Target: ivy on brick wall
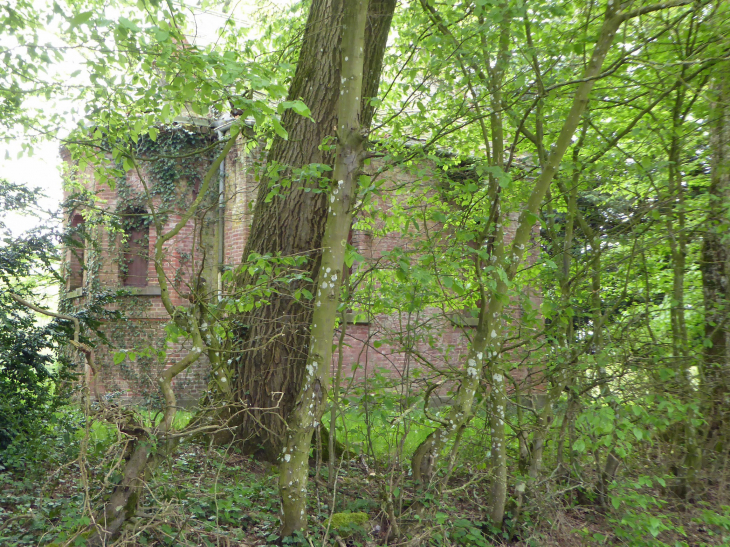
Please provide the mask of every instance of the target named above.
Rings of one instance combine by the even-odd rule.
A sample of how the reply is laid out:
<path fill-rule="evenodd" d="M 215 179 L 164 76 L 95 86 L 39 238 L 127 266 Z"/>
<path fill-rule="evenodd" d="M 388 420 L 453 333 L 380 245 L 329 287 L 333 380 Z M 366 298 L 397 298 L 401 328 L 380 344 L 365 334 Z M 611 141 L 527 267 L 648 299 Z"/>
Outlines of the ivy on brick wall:
<path fill-rule="evenodd" d="M 149 229 L 153 224 L 153 212 L 144 188 L 148 190 L 154 204 L 154 212 L 165 225 L 169 216 L 188 209 L 196 196 L 206 170 L 218 148 L 216 135 L 189 130 L 183 126 L 173 125 L 160 128 L 153 141 L 148 135 L 141 136 L 130 154 L 134 156 L 136 168 L 126 171 L 118 161 L 109 172 L 116 174 L 110 181 L 117 198 L 113 210 L 109 210 L 71 174 L 69 184 L 73 191 L 66 203 L 67 210 L 82 211 L 85 217 L 86 281 L 83 288 L 84 306 L 92 306 L 104 316 L 104 328 L 98 333 L 104 343 L 97 346 L 97 357 L 103 372 L 100 376 L 108 393 L 123 390 L 122 380 L 134 395 L 143 399 L 149 407 L 158 407 L 160 400 L 157 386 L 150 381 L 153 371 L 166 363 L 166 348 L 157 331 L 138 323 L 148 317 L 152 309 L 150 298 L 130 296 L 130 287 L 113 287 L 103 283 L 100 275 L 104 262 L 118 269 L 121 280 L 129 271 L 130 234 L 135 234 L 134 248 L 138 253 L 149 249 Z M 214 222 L 213 216 L 208 214 L 217 203 L 217 184 L 212 184 L 194 219 L 199 230 Z M 182 266 L 192 266 L 193 256 L 188 250 L 174 249 L 179 266 L 171 282 L 178 288 L 183 286 Z M 65 299 L 66 291 L 62 286 L 61 308 L 78 311 L 81 301 Z M 108 237 L 106 245 L 100 245 L 104 231 Z M 144 177 L 144 186 L 139 181 L 139 176 Z"/>
<path fill-rule="evenodd" d="M 195 198 L 200 187 L 206 168 L 210 163 L 215 152 L 215 135 L 208 133 L 200 133 L 177 126 L 168 128 L 160 132 L 154 142 L 148 135 L 141 137 L 137 145 L 136 156 L 143 160 L 144 169 L 147 173 L 150 181 L 150 193 L 161 198 L 161 212 L 187 209 Z M 120 198 L 124 199 L 124 195 L 120 193 Z M 213 186 L 212 191 L 218 190 Z"/>

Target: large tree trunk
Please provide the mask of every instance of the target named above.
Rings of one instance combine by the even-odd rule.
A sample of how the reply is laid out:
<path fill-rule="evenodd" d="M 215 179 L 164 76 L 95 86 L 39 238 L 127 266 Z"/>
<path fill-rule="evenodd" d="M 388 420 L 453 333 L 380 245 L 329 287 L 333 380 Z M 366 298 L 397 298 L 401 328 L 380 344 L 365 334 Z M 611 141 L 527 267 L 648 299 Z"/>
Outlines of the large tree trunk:
<path fill-rule="evenodd" d="M 314 291 L 310 283 L 280 287 L 283 292 L 271 298 L 270 303 L 239 318 L 242 328 L 236 340 L 237 364 L 236 388 L 238 397 L 252 408 L 243 418 L 238 434 L 248 449 L 273 462 L 279 456 L 286 429 L 286 422 L 301 389 L 308 350 L 313 303 L 294 299 L 291 293 L 299 287 Z M 268 164 L 281 166 L 280 177 L 289 177 L 294 169 L 313 163 L 332 166 L 333 154 L 331 148 L 320 149 L 321 143 L 335 135 L 340 84 L 340 39 L 344 2 L 335 0 L 314 0 L 311 6 L 296 72 L 289 91 L 289 100 L 300 98 L 311 108 L 312 121 L 287 110 L 281 122 L 288 132 L 288 140 L 276 138 L 268 158 Z M 265 178 L 259 190 L 250 236 L 244 252 L 244 260 L 252 253 L 286 256 L 305 256 L 308 262 L 303 268 L 311 279 L 316 279 L 320 261 L 320 250 L 327 214 L 327 194 L 302 191 L 306 187 L 319 188 L 319 180 L 293 181 L 288 192 L 267 202 L 270 181 Z M 363 130 L 368 130 L 374 110 L 368 99 L 377 95 L 383 56 L 396 0 L 375 0 L 370 3 L 366 33 L 363 90 L 360 115 Z M 246 287 L 254 278 L 245 270 L 237 280 L 238 287 Z"/>
<path fill-rule="evenodd" d="M 701 267 L 703 283 L 705 310 L 705 332 L 706 344 L 703 366 L 704 393 L 707 398 L 704 409 L 709 423 L 711 435 L 724 437 L 728 434 L 730 382 L 730 241 L 727 237 L 730 232 L 730 105 L 730 64 L 724 62 L 716 81 L 715 91 L 716 95 L 711 137 L 712 155 L 712 170 L 710 192 L 710 211 L 702 249 Z"/>

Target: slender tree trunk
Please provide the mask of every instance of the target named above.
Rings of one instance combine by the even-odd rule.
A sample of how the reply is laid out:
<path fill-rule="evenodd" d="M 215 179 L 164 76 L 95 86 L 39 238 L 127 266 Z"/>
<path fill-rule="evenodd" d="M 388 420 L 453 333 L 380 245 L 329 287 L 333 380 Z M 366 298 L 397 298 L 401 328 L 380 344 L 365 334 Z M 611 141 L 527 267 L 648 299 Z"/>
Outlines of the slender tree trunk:
<path fill-rule="evenodd" d="M 500 526 L 504 515 L 507 487 L 504 410 L 507 397 L 502 364 L 499 358 L 500 342 L 504 335 L 498 320 L 503 310 L 502 296 L 507 294 L 507 282 L 513 279 L 524 255 L 538 210 L 569 146 L 588 102 L 588 98 L 619 28 L 624 21 L 651 11 L 681 4 L 684 0 L 619 14 L 617 4 L 612 3 L 608 6 L 604 22 L 580 84 L 576 88 L 570 111 L 566 117 L 558 137 L 545 162 L 519 218 L 515 236 L 508 250 L 501 254 L 495 245 L 493 265 L 504 274 L 494 273 L 495 289 L 488 294 L 490 304 L 482 306 L 479 322 L 472 346 L 467 356 L 467 364 L 457 397 L 447 418 L 439 429 L 430 435 L 415 452 L 412 462 L 414 479 L 424 481 L 429 479 L 444 445 L 465 427 L 471 417 L 474 393 L 484 372 L 488 372 L 491 383 L 490 401 L 491 405 L 490 425 L 492 429 L 492 456 L 494 468 L 490 515 L 495 525 Z M 444 25 L 426 2 L 421 3 L 439 25 Z M 505 221 L 499 210 L 499 204 L 495 200 L 497 221 L 501 224 Z"/>
<path fill-rule="evenodd" d="M 730 65 L 726 61 L 719 68 L 714 90 L 715 98 L 711 131 L 712 165 L 710 193 L 710 209 L 702 249 L 701 265 L 705 311 L 705 348 L 702 367 L 703 392 L 705 396 L 704 411 L 709 423 L 710 434 L 715 437 L 727 438 L 730 425 L 730 317 L 730 220 Z"/>
<path fill-rule="evenodd" d="M 287 435 L 279 466 L 279 485 L 282 502 L 282 536 L 288 536 L 297 531 L 306 529 L 306 487 L 309 467 L 308 463 L 312 433 L 321 420 L 325 407 L 332 356 L 332 342 L 342 280 L 345 252 L 357 191 L 357 176 L 363 162 L 366 138 L 361 132 L 360 121 L 363 75 L 365 29 L 368 7 L 368 0 L 350 0 L 345 3 L 342 25 L 347 31 L 342 34 L 341 58 L 342 74 L 337 122 L 337 146 L 332 189 L 327 193 L 328 213 L 322 244 L 322 260 L 317 281 L 308 355 L 305 370 L 304 385 L 289 416 Z"/>
<path fill-rule="evenodd" d="M 681 114 L 684 103 L 685 88 L 677 88 L 672 114 L 672 135 L 668 152 L 668 201 L 669 213 L 666 218 L 666 222 L 673 265 L 673 283 L 671 307 L 671 320 L 674 364 L 676 373 L 677 391 L 685 403 L 689 400 L 688 355 L 688 346 L 685 313 L 684 288 L 686 265 L 686 245 L 684 199 L 684 192 L 682 186 L 682 130 L 683 120 Z"/>
<path fill-rule="evenodd" d="M 570 309 L 573 285 L 570 278 L 572 249 L 575 223 L 578 211 L 577 207 L 578 185 L 580 180 L 581 170 L 578 166 L 581 151 L 584 144 L 588 126 L 588 117 L 584 121 L 578 141 L 573 149 L 572 157 L 574 168 L 571 180 L 571 186 L 569 195 L 563 196 L 567 204 L 567 213 L 565 221 L 565 232 L 562 248 L 562 263 L 559 272 L 559 281 L 561 293 L 561 305 L 563 310 Z M 553 406 L 559 398 L 565 387 L 571 380 L 566 369 L 556 371 L 550 380 L 552 385 L 547 394 L 545 405 L 539 412 L 536 419 L 536 428 L 532 442 L 531 457 L 528 474 L 531 479 L 537 479 L 542 468 L 543 454 L 544 449 L 553 419 Z M 557 350 L 567 352 L 573 343 L 573 317 L 567 316 L 562 335 L 562 349 Z M 558 241 L 555 229 L 551 227 L 551 240 Z"/>
<path fill-rule="evenodd" d="M 299 287 L 313 291 L 312 284 L 301 282 L 282 289 L 286 291 L 272 297 L 269 303 L 238 319 L 240 328 L 233 351 L 238 355 L 236 385 L 237 397 L 253 409 L 242 417 L 239 434 L 250 452 L 256 452 L 273 462 L 280 454 L 288 417 L 297 400 L 303 384 L 312 315 L 312 303 L 294 299 L 291 293 Z M 338 102 L 340 95 L 340 41 L 344 2 L 335 0 L 313 0 L 310 10 L 296 72 L 289 91 L 288 99 L 300 98 L 311 108 L 311 121 L 288 110 L 283 116 L 282 123 L 288 133 L 288 140 L 276 138 L 268 158 L 269 167 L 280 167 L 279 178 L 293 178 L 294 170 L 310 164 L 332 165 L 334 161 L 332 146 L 320 146 L 335 135 Z M 285 195 L 266 200 L 273 178 L 264 178 L 258 193 L 250 236 L 244 252 L 244 260 L 252 253 L 274 256 L 306 256 L 308 261 L 303 268 L 312 280 L 319 273 L 320 251 L 327 216 L 328 194 L 302 190 L 319 188 L 322 179 L 292 180 L 290 189 Z M 396 0 L 374 0 L 370 5 L 364 45 L 364 76 L 360 110 L 361 125 L 366 132 L 374 115 L 369 99 L 377 95 L 383 56 Z M 244 271 L 236 281 L 242 288 L 251 283 L 254 274 Z M 329 173 L 324 171 L 321 178 L 328 179 Z M 225 442 L 227 434 L 217 439 Z"/>

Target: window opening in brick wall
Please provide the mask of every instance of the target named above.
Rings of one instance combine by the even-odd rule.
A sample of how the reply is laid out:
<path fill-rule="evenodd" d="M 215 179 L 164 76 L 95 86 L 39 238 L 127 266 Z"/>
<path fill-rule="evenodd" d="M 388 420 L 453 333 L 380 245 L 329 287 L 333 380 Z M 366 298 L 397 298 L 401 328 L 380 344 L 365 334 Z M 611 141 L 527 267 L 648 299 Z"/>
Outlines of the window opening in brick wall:
<path fill-rule="evenodd" d="M 82 287 L 83 281 L 83 273 L 85 261 L 85 240 L 82 235 L 84 219 L 81 214 L 74 214 L 70 223 L 71 232 L 70 243 L 69 275 L 68 290 L 73 290 Z"/>
<path fill-rule="evenodd" d="M 122 215 L 124 236 L 125 240 L 123 256 L 120 266 L 120 276 L 123 286 L 136 287 L 144 287 L 148 285 L 149 247 L 149 226 L 146 211 L 142 210 L 130 210 Z"/>

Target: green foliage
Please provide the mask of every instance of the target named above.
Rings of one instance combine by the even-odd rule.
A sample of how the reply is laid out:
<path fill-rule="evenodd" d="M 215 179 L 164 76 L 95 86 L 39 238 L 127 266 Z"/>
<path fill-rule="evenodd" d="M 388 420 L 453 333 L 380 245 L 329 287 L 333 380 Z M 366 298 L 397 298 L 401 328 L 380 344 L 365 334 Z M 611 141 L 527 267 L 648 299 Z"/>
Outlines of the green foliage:
<path fill-rule="evenodd" d="M 489 534 L 484 534 L 484 529 L 488 528 L 484 523 L 476 522 L 463 518 L 450 518 L 446 513 L 440 512 L 435 513 L 435 520 L 438 525 L 438 529 L 429 542 L 429 545 L 438 546 L 462 546 L 491 547 L 494 545 L 489 538 Z"/>
<path fill-rule="evenodd" d="M 48 229 L 40 228 L 19 238 L 13 238 L 5 222 L 6 215 L 24 213 L 33 214 L 40 191 L 18 186 L 0 179 L 0 318 L 0 464 L 6 467 L 29 468 L 43 460 L 43 438 L 54 411 L 67 397 L 68 391 L 61 389 L 61 382 L 69 380 L 69 362 L 58 352 L 69 336 L 70 327 L 67 321 L 56 320 L 40 324 L 35 314 L 24 305 L 12 298 L 11 294 L 33 300 L 41 287 L 48 281 L 57 282 L 52 267 L 57 258 L 58 235 Z"/>
<path fill-rule="evenodd" d="M 136 154 L 142 166 L 149 175 L 150 196 L 159 196 L 161 200 L 160 211 L 185 211 L 197 196 L 197 191 L 202 183 L 202 179 L 216 149 L 215 144 L 218 140 L 209 134 L 203 134 L 180 127 L 162 127 L 155 140 L 146 135 L 137 142 Z M 118 184 L 118 196 L 127 207 L 134 206 L 147 208 L 148 204 L 146 196 L 139 194 L 135 195 L 129 184 Z M 209 202 L 212 195 L 217 195 L 217 189 L 214 184 L 210 190 Z"/>
<path fill-rule="evenodd" d="M 712 344 L 707 332 L 724 327 L 706 319 L 702 247 L 715 219 L 708 219 L 715 124 L 712 83 L 727 56 L 727 5 L 695 2 L 625 21 L 592 92 L 582 124 L 538 215 L 524 213 L 527 223 L 541 223 L 528 262 L 495 261 L 495 209 L 504 229 L 519 217 L 569 112 L 571 95 L 611 3 L 480 1 L 465 4 L 429 3 L 448 33 L 416 2 L 397 12 L 385 70 L 389 80 L 379 98 L 372 160 L 359 180 L 357 231 L 400 242 L 374 260 L 350 247 L 345 264 L 354 268 L 348 308 L 378 336 L 371 348 L 394 358 L 403 377 L 369 367 L 365 386 L 342 385 L 334 430 L 347 447 L 364 455 L 347 477 L 345 511 L 385 509 L 407 524 L 413 502 L 424 502 L 434 545 L 483 545 L 528 534 L 525 529 L 559 530 L 567 512 L 581 512 L 587 544 L 670 545 L 694 544 L 688 521 L 708 529 L 709 542 L 728 543 L 730 516 L 720 486 L 727 441 L 707 402 L 706 351 Z M 92 167 L 98 183 L 116 187 L 120 199 L 121 231 L 149 224 L 148 201 L 127 182 L 138 167 L 150 173 L 150 194 L 161 203 L 161 216 L 188 205 L 217 144 L 213 134 L 188 130 L 179 117 L 233 114 L 254 124 L 247 136 L 268 149 L 274 137 L 289 138 L 279 119 L 286 109 L 309 118 L 311 105 L 285 98 L 285 83 L 294 71 L 306 2 L 264 17 L 262 35 L 251 39 L 229 19 L 218 45 L 194 47 L 183 35 L 193 27 L 185 11 L 170 3 L 143 1 L 135 8 L 115 10 L 93 1 L 38 4 L 18 0 L 0 8 L 0 28 L 10 29 L 1 48 L 0 121 L 10 139 L 22 125 L 51 133 L 68 119 L 79 123 L 68 141 L 79 172 Z M 80 455 L 81 422 L 55 413 L 64 392 L 59 383 L 66 363 L 57 350 L 71 332 L 63 320 L 43 324 L 7 295 L 11 291 L 31 299 L 40 291 L 38 272 L 57 262 L 58 237 L 35 233 L 0 246 L 0 446 L 3 465 L 17 471 L 40 463 L 60 464 Z M 179 512 L 139 534 L 140 544 L 217 544 L 220 537 L 276 541 L 277 493 L 271 478 L 250 475 L 188 445 L 149 482 L 156 499 Z M 419 490 L 409 482 L 407 458 L 448 413 L 448 408 L 424 410 L 423 396 L 430 387 L 454 397 L 468 374 L 462 345 L 443 335 L 445 324 L 472 339 L 479 305 L 494 300 L 508 307 L 493 320 L 505 342 L 488 355 L 471 418 L 451 467 L 442 463 L 431 489 Z M 39 491 L 18 475 L 0 474 L 3 511 L 21 516 L 0 531 L 0 541 L 22 545 L 69 538 L 89 522 L 79 487 L 57 496 Z M 249 312 L 283 298 L 312 301 L 304 258 L 252 254 L 241 264 L 255 281 L 210 306 L 215 319 Z M 525 505 L 502 523 L 484 523 L 493 466 L 487 401 L 495 369 L 507 374 L 512 398 L 505 425 L 511 506 L 518 507 L 516 484 L 526 485 Z M 290 171 L 283 165 L 267 164 L 268 201 L 285 197 L 299 183 L 306 192 L 327 192 L 329 165 L 315 163 Z M 166 342 L 141 339 L 113 355 L 114 364 L 132 374 L 135 366 L 157 364 Z M 97 480 L 109 473 L 115 429 L 90 424 L 89 458 Z M 88 103 L 83 112 L 45 113 L 31 109 L 32 99 L 72 95 Z M 36 196 L 32 190 L 1 182 L 0 210 L 28 210 Z M 84 73 L 66 76 L 48 69 L 80 50 Z M 551 413 L 530 402 L 518 377 L 531 374 Z M 96 308 L 78 314 L 91 327 L 113 296 L 91 290 Z M 329 510 L 319 489 L 310 500 L 316 526 L 326 525 Z M 246 327 L 217 320 L 208 332 L 223 341 Z M 544 431 L 544 462 L 534 478 L 526 471 Z M 56 28 L 62 45 L 43 46 L 43 25 Z M 191 335 L 177 324 L 168 326 L 169 342 Z M 87 195 L 75 202 L 91 215 L 96 202 Z M 603 522 L 589 521 L 599 509 L 577 507 L 602 503 Z M 116 471 L 96 485 L 108 489 L 120 477 Z M 382 495 L 368 492 L 369 481 L 383 483 Z M 605 464 L 614 456 L 621 465 L 610 475 Z M 504 40 L 508 58 L 496 63 Z M 214 187 L 201 208 L 214 204 Z"/>

